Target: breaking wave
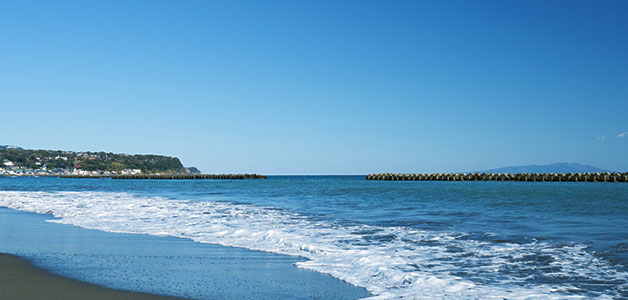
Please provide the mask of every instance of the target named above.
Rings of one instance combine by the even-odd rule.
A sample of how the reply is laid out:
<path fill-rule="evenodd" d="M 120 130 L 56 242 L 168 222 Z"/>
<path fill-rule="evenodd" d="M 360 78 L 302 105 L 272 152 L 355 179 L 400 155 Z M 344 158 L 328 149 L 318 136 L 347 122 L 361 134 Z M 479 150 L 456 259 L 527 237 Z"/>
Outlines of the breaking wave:
<path fill-rule="evenodd" d="M 610 299 L 624 295 L 628 289 L 628 274 L 620 271 L 579 244 L 556 244 L 540 241 L 515 242 L 475 238 L 468 233 L 430 231 L 404 227 L 386 227 L 363 225 L 349 225 L 320 220 L 274 208 L 217 201 L 191 201 L 108 192 L 40 192 L 0 191 L 0 206 L 37 213 L 51 213 L 58 218 L 50 221 L 105 231 L 170 236 L 190 239 L 200 243 L 210 243 L 303 257 L 309 260 L 296 263 L 297 267 L 324 273 L 366 289 L 374 295 L 372 299 L 580 299 L 588 298 Z"/>

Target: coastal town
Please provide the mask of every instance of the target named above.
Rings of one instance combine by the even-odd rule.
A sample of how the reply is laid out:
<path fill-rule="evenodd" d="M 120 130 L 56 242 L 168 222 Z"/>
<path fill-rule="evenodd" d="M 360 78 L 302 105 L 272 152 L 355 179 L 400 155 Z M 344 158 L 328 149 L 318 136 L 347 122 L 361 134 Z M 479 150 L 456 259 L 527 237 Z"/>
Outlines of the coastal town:
<path fill-rule="evenodd" d="M 52 177 L 65 176 L 103 176 L 128 175 L 137 175 L 142 174 L 142 169 L 137 169 L 109 170 L 86 170 L 75 168 L 70 169 L 64 168 L 57 168 L 49 169 L 45 166 L 35 169 L 33 169 L 15 165 L 13 161 L 3 160 L 4 167 L 0 167 L 0 176 L 21 177 L 43 177 L 48 176 Z"/>
<path fill-rule="evenodd" d="M 109 177 L 123 175 L 139 175 L 150 174 L 154 175 L 167 174 L 193 174 L 199 170 L 192 168 L 184 168 L 178 158 L 160 155 L 136 155 L 121 153 L 101 152 L 49 150 L 30 150 L 15 146 L 0 145 L 0 176 L 7 177 L 22 177 L 26 176 L 41 177 L 48 176 L 52 177 L 67 176 Z"/>

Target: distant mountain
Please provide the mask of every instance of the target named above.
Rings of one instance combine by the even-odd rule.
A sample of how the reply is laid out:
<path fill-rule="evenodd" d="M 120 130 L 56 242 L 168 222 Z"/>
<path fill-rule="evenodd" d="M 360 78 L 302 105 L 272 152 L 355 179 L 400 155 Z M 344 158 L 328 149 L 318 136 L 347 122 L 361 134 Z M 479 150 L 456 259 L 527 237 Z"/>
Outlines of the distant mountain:
<path fill-rule="evenodd" d="M 576 163 L 554 163 L 549 165 L 535 165 L 513 166 L 505 167 L 480 171 L 478 172 L 483 173 L 514 173 L 512 174 L 521 173 L 580 173 L 613 172 L 588 165 L 584 165 Z"/>

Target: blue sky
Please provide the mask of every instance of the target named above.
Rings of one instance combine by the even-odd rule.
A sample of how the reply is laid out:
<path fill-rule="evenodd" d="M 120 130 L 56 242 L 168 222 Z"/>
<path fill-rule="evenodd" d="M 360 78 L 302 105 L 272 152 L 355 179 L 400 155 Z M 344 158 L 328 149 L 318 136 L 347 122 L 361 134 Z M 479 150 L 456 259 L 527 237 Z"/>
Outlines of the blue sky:
<path fill-rule="evenodd" d="M 628 1 L 156 1 L 0 1 L 0 101 L 2 117 L 0 143 L 32 148 L 166 154 L 180 157 L 183 163 L 209 173 L 254 172 L 268 174 L 364 174 L 372 172 L 422 172 L 478 170 L 511 165 L 577 162 L 613 170 L 628 171 L 628 127 Z"/>

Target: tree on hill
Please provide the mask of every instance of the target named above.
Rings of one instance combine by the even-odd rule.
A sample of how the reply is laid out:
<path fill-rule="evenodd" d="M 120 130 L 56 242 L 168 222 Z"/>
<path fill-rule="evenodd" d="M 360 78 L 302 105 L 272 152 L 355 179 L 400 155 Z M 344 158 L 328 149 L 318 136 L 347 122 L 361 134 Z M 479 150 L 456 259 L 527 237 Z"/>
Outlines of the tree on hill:
<path fill-rule="evenodd" d="M 17 166 L 25 168 L 36 169 L 44 166 L 49 169 L 57 168 L 70 169 L 74 167 L 90 171 L 102 170 L 105 171 L 118 171 L 126 169 L 140 169 L 144 173 L 164 173 L 171 174 L 186 173 L 185 169 L 178 158 L 159 155 L 137 155 L 119 154 L 100 152 L 72 152 L 64 151 L 42 150 L 0 149 L 0 164 L 5 159 L 12 162 Z"/>

